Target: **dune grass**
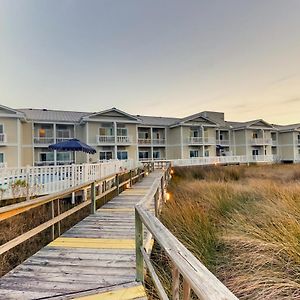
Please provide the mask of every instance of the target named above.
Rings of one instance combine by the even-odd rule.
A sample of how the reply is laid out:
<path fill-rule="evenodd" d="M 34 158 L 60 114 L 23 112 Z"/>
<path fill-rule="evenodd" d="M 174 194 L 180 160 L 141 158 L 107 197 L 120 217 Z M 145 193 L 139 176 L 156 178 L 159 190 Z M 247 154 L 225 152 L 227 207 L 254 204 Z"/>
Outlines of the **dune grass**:
<path fill-rule="evenodd" d="M 177 168 L 169 190 L 171 197 L 165 206 L 161 217 L 162 221 L 183 244 L 196 256 L 240 299 L 300 299 L 300 169 L 300 165 L 270 165 L 268 166 L 253 166 L 209 167 Z M 164 265 L 166 258 L 162 255 L 157 255 L 160 249 L 156 249 L 154 256 L 161 273 L 161 266 L 165 266 L 162 278 L 165 284 L 169 286 L 168 264 Z"/>

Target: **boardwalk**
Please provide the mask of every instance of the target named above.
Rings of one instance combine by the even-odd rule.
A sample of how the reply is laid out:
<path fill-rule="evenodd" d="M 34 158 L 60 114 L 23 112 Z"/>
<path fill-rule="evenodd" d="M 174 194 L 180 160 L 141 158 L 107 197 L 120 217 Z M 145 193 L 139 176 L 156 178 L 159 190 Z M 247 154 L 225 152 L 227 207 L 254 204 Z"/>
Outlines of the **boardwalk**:
<path fill-rule="evenodd" d="M 134 206 L 147 192 L 157 176 L 162 172 L 157 170 L 132 187 L 125 191 L 102 207 L 93 215 L 87 217 L 61 236 L 39 251 L 16 268 L 0 279 L 0 299 L 112 299 L 147 299 L 143 286 L 135 281 L 135 243 Z"/>

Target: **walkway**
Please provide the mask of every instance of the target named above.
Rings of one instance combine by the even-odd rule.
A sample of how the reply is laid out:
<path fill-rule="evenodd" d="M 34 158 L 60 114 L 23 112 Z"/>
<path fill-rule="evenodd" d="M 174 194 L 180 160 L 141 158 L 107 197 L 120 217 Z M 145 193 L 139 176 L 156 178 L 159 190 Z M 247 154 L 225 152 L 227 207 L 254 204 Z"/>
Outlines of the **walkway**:
<path fill-rule="evenodd" d="M 162 171 L 156 170 L 131 188 L 125 191 L 98 210 L 95 215 L 90 215 L 10 272 L 0 279 L 0 299 L 82 299 L 86 300 L 99 299 L 111 300 L 126 299 L 147 299 L 143 286 L 135 281 L 135 243 L 134 206 L 146 194 L 156 177 Z"/>

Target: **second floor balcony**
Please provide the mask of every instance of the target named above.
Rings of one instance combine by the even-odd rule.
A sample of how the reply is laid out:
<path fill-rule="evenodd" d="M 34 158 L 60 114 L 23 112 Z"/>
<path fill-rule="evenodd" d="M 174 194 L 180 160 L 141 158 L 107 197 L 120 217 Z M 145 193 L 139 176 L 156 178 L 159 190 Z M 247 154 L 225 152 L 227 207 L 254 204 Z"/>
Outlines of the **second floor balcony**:
<path fill-rule="evenodd" d="M 190 137 L 188 140 L 188 144 L 193 145 L 209 145 L 216 144 L 216 139 L 213 137 Z"/>
<path fill-rule="evenodd" d="M 121 144 L 128 144 L 132 143 L 132 138 L 129 136 L 117 136 L 115 139 L 115 136 L 111 135 L 97 135 L 97 143 L 100 144 L 116 144 L 114 143 Z"/>
<path fill-rule="evenodd" d="M 165 139 L 164 138 L 160 138 L 158 139 L 152 139 L 152 144 L 155 145 L 165 145 Z"/>
<path fill-rule="evenodd" d="M 272 145 L 273 143 L 271 138 L 251 138 L 253 139 L 249 139 L 251 140 L 249 141 L 251 145 Z"/>
<path fill-rule="evenodd" d="M 36 137 L 34 137 L 34 144 L 37 145 L 47 145 L 55 143 L 55 140 L 53 136 L 42 137 L 38 136 Z"/>
<path fill-rule="evenodd" d="M 230 145 L 230 141 L 227 139 L 217 139 L 216 142 L 217 145 L 228 146 Z"/>

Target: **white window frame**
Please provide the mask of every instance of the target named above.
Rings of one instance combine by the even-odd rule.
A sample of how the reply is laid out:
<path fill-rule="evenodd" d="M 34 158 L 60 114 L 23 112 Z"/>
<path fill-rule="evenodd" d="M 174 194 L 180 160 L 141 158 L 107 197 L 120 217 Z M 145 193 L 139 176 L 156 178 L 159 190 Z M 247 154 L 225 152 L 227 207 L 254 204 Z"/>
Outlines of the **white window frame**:
<path fill-rule="evenodd" d="M 54 162 L 54 152 L 49 151 L 47 152 L 40 152 L 39 155 L 39 162 Z M 41 160 L 41 156 L 42 154 L 46 154 L 46 158 L 48 154 L 53 154 L 53 159 L 52 160 L 48 160 L 46 159 L 45 161 Z"/>
<path fill-rule="evenodd" d="M 120 160 L 128 160 L 128 151 L 126 150 L 118 150 L 117 153 L 117 159 Z M 122 154 L 125 154 L 126 152 L 126 158 L 122 158 Z M 119 154 L 121 154 L 121 158 L 119 158 Z"/>
<path fill-rule="evenodd" d="M 190 153 L 190 158 L 195 158 L 199 157 L 199 150 L 196 150 L 192 149 L 188 152 Z M 193 155 L 191 154 L 194 153 Z"/>
<path fill-rule="evenodd" d="M 2 125 L 2 132 L 0 132 L 0 134 L 4 134 L 5 133 L 4 124 L 2 123 L 0 123 L 0 129 Z"/>
<path fill-rule="evenodd" d="M 102 150 L 100 151 L 99 152 L 99 159 L 100 161 L 113 159 L 113 151 L 111 150 Z M 108 159 L 107 156 L 108 152 L 109 153 L 111 154 L 111 158 Z M 101 158 L 101 154 L 105 153 L 103 154 L 105 154 L 104 157 L 106 158 Z"/>
<path fill-rule="evenodd" d="M 117 127 L 117 136 L 127 137 L 128 135 L 128 129 L 123 127 Z M 121 131 L 121 134 L 118 132 Z M 122 132 L 123 131 L 125 132 Z"/>
<path fill-rule="evenodd" d="M 150 159 L 151 153 L 149 151 L 143 150 L 139 150 L 139 159 Z M 147 157 L 144 157 L 144 154 L 143 157 L 140 157 L 141 152 L 142 153 L 147 153 Z"/>
<path fill-rule="evenodd" d="M 114 136 L 114 132 L 113 127 L 99 127 L 98 130 L 99 136 Z M 101 130 L 104 130 L 105 132 L 105 134 L 101 134 Z"/>
<path fill-rule="evenodd" d="M 67 161 L 71 161 L 71 152 L 57 152 L 57 157 L 56 155 L 57 161 L 62 162 Z M 68 155 L 68 159 L 59 159 L 59 155 L 63 155 L 61 154 L 66 155 Z"/>

